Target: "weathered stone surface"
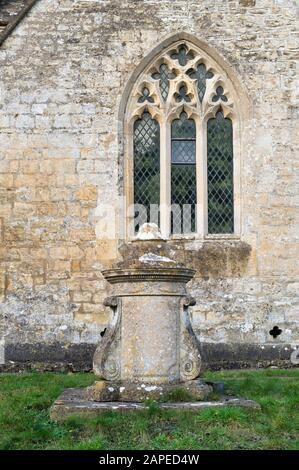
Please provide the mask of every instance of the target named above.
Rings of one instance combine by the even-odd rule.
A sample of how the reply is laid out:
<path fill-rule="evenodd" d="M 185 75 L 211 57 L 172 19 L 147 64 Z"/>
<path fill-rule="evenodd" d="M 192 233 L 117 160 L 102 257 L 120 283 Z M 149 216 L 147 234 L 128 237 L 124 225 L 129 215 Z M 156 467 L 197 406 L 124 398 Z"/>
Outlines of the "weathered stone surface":
<path fill-rule="evenodd" d="M 168 258 L 150 253 L 150 258 L 137 254 L 138 258 L 132 257 L 110 269 L 103 271 L 104 278 L 111 284 L 111 296 L 105 300 L 105 304 L 112 309 L 112 321 L 107 330 L 95 353 L 94 360 L 94 370 L 97 375 L 107 380 L 126 382 L 160 384 L 177 383 L 198 377 L 201 366 L 201 361 L 198 341 L 192 329 L 189 317 L 189 306 L 195 305 L 195 299 L 188 297 L 185 285 L 194 276 L 195 271 L 190 270 Z M 134 245 L 144 247 L 143 241 Z"/>
<path fill-rule="evenodd" d="M 146 400 L 163 400 L 172 394 L 183 393 L 185 397 L 195 400 L 202 400 L 208 397 L 208 396 L 213 390 L 212 386 L 206 384 L 203 380 L 198 379 L 182 383 L 170 384 L 166 384 L 160 383 L 156 385 L 152 383 L 142 383 L 103 381 L 98 381 L 93 385 L 87 388 L 85 396 L 85 399 L 99 402 L 106 401 L 135 402 L 143 402 Z"/>
<path fill-rule="evenodd" d="M 247 7 L 251 7 L 256 5 L 256 0 L 239 0 L 239 4 L 242 6 Z"/>
<path fill-rule="evenodd" d="M 242 187 L 241 196 L 242 230 L 240 240 L 193 240 L 168 242 L 164 255 L 198 271 L 189 288 L 198 303 L 190 308 L 193 328 L 208 349 L 204 363 L 219 367 L 279 364 L 290 365 L 290 350 L 298 340 L 298 210 L 296 106 L 296 12 L 294 1 L 284 0 L 275 2 L 271 0 L 218 2 L 207 0 L 188 2 L 188 15 L 184 0 L 165 0 L 145 2 L 38 0 L 33 8 L 1 46 L 0 53 L 1 84 L 0 96 L 0 332 L 7 344 L 7 359 L 23 365 L 35 360 L 34 350 L 40 349 L 39 360 L 45 364 L 80 364 L 77 355 L 65 355 L 61 361 L 56 359 L 55 347 L 80 349 L 90 365 L 89 348 L 94 349 L 111 318 L 110 308 L 102 306 L 108 290 L 100 272 L 122 257 L 119 236 L 107 240 L 103 235 L 101 204 L 116 208 L 124 179 L 119 130 L 119 105 L 126 85 L 137 64 L 161 41 L 178 31 L 186 31 L 204 40 L 221 55 L 238 76 L 247 91 L 252 107 L 252 116 L 242 131 L 248 135 L 249 143 L 242 160 Z M 283 333 L 274 340 L 268 333 L 277 324 Z M 111 222 L 119 229 L 117 215 Z"/>
<path fill-rule="evenodd" d="M 37 0 L 1 0 L 0 9 L 0 45 L 13 30 L 30 10 Z"/>
<path fill-rule="evenodd" d="M 161 233 L 157 225 L 153 223 L 144 223 L 140 228 L 136 238 L 139 240 L 158 240 L 162 238 Z"/>
<path fill-rule="evenodd" d="M 51 409 L 51 419 L 55 421 L 62 421 L 70 417 L 83 414 L 85 416 L 95 416 L 100 413 L 106 411 L 138 411 L 147 409 L 147 405 L 142 403 L 108 402 L 97 402 L 85 399 L 85 389 L 68 389 L 57 399 Z M 240 398 L 226 397 L 219 401 L 171 402 L 157 404 L 161 409 L 172 410 L 198 411 L 202 409 L 233 406 L 248 408 L 259 411 L 261 409 L 260 405 L 253 401 Z"/>

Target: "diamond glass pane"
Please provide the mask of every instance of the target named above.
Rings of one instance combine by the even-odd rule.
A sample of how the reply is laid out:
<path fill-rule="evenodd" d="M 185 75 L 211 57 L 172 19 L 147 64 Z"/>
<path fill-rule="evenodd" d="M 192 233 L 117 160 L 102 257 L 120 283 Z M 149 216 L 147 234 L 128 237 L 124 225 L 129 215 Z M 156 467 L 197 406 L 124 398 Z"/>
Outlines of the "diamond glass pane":
<path fill-rule="evenodd" d="M 187 115 L 185 112 L 181 113 L 180 119 L 177 119 L 173 121 L 172 126 L 172 139 L 195 139 L 196 137 L 196 129 L 194 120 L 190 119 L 188 119 Z"/>
<path fill-rule="evenodd" d="M 152 78 L 156 80 L 159 80 L 159 84 L 161 95 L 163 100 L 166 101 L 169 93 L 169 80 L 173 80 L 176 76 L 175 72 L 170 70 L 167 64 L 163 63 L 164 64 L 161 64 L 159 68 L 159 72 L 156 72 L 152 74 Z"/>
<path fill-rule="evenodd" d="M 187 50 L 185 46 L 181 46 L 179 49 L 178 54 L 178 59 L 179 63 L 181 66 L 185 66 L 187 64 L 188 58 Z"/>
<path fill-rule="evenodd" d="M 172 76 L 167 65 L 166 64 L 162 64 L 160 67 L 160 89 L 163 100 L 166 101 L 168 96 L 169 90 L 169 78 L 173 77 Z"/>
<path fill-rule="evenodd" d="M 194 57 L 193 53 L 190 50 L 188 53 L 188 50 L 186 46 L 184 45 L 179 46 L 179 47 L 177 52 L 173 53 L 170 54 L 172 59 L 177 60 L 181 66 L 185 66 L 189 60 L 193 59 Z"/>
<path fill-rule="evenodd" d="M 139 225 L 134 228 L 138 231 L 140 225 L 150 221 L 150 204 L 160 204 L 160 130 L 158 122 L 152 119 L 149 113 L 144 113 L 141 119 L 136 120 L 134 127 L 134 204 L 143 205 L 145 209 L 145 219 L 140 221 Z M 136 211 L 135 216 L 137 215 Z"/>
<path fill-rule="evenodd" d="M 201 103 L 205 94 L 206 88 L 206 68 L 204 64 L 200 64 L 198 67 L 197 71 L 198 73 L 198 78 L 197 83 L 198 95 Z"/>
<path fill-rule="evenodd" d="M 196 165 L 173 165 L 171 167 L 171 203 L 172 207 L 171 226 L 171 232 L 177 234 L 186 234 L 195 232 L 196 228 Z"/>
<path fill-rule="evenodd" d="M 195 141 L 177 140 L 173 140 L 172 143 L 172 156 L 171 156 L 173 165 L 174 164 L 195 164 L 196 146 Z"/>
<path fill-rule="evenodd" d="M 199 100 L 202 102 L 206 91 L 206 80 L 211 78 L 215 75 L 210 71 L 207 72 L 205 64 L 204 65 L 203 63 L 198 65 L 196 69 L 191 69 L 187 71 L 187 75 L 189 75 L 191 79 L 195 79 L 197 82 L 197 88 Z"/>
<path fill-rule="evenodd" d="M 166 101 L 169 91 L 169 77 L 168 79 L 169 73 L 168 68 L 166 64 L 162 64 L 160 67 L 160 89 L 163 100 Z"/>
<path fill-rule="evenodd" d="M 177 234 L 183 234 L 195 232 L 196 228 L 196 134 L 195 121 L 187 119 L 186 113 L 182 113 L 180 119 L 173 121 L 172 126 L 171 186 L 171 203 L 172 207 L 171 226 L 171 232 Z"/>
<path fill-rule="evenodd" d="M 179 88 L 179 92 L 174 94 L 176 102 L 180 103 L 181 102 L 185 101 L 186 102 L 191 102 L 191 98 L 189 92 L 188 94 L 187 87 L 184 85 Z"/>
<path fill-rule="evenodd" d="M 218 112 L 216 116 L 208 121 L 207 132 L 208 175 L 208 230 L 210 234 L 223 233 L 234 233 L 234 227 L 233 189 L 233 136 L 232 121 L 224 117 L 222 112 Z"/>
<path fill-rule="evenodd" d="M 216 90 L 216 95 L 213 96 L 212 101 L 213 102 L 217 102 L 219 100 L 226 102 L 228 101 L 227 97 L 224 95 L 224 91 L 223 87 L 219 86 Z"/>

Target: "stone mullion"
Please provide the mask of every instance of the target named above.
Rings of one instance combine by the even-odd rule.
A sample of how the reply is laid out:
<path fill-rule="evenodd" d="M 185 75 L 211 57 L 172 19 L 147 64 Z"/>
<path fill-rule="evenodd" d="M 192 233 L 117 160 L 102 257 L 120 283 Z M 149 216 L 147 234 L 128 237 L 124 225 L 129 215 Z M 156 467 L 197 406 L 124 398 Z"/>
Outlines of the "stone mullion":
<path fill-rule="evenodd" d="M 201 119 L 197 119 L 196 122 L 197 139 L 196 140 L 196 165 L 197 187 L 197 228 L 196 230 L 199 237 L 202 238 L 207 234 L 208 213 L 207 196 L 207 136 L 206 127 L 207 129 L 206 121 Z"/>
<path fill-rule="evenodd" d="M 231 117 L 233 129 L 233 194 L 234 216 L 234 236 L 241 236 L 241 206 L 242 208 L 241 199 L 242 195 L 241 194 L 241 152 L 240 145 L 241 139 L 240 120 L 234 115 Z"/>
<path fill-rule="evenodd" d="M 170 217 L 171 195 L 171 149 L 170 128 L 170 124 L 164 116 L 160 122 L 160 227 L 163 238 L 169 238 L 170 232 Z"/>

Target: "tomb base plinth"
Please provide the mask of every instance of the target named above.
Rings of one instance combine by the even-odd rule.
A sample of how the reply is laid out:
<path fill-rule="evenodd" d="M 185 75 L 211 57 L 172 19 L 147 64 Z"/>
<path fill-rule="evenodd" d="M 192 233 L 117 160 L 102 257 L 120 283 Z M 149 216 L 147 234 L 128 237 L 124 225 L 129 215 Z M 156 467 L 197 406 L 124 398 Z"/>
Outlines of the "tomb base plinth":
<path fill-rule="evenodd" d="M 51 418 L 55 421 L 63 421 L 71 417 L 79 416 L 88 417 L 96 417 L 102 413 L 108 411 L 121 412 L 144 411 L 148 409 L 150 405 L 145 402 L 129 401 L 131 402 L 119 401 L 95 401 L 86 399 L 86 389 L 66 389 L 55 402 L 51 409 Z M 249 408 L 255 410 L 261 410 L 261 406 L 254 401 L 235 397 L 223 397 L 218 400 L 190 401 L 185 401 L 175 402 L 171 401 L 165 402 L 157 402 L 156 406 L 161 410 L 184 411 L 197 412 L 201 410 L 209 408 L 238 407 Z"/>

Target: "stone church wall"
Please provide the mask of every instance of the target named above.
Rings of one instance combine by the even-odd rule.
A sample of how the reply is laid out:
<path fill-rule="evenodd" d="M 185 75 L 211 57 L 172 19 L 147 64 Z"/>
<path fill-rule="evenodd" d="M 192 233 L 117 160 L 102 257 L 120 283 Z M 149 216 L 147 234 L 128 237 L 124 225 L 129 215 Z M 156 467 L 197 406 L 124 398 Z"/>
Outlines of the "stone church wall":
<path fill-rule="evenodd" d="M 277 364 L 291 365 L 290 355 L 299 342 L 298 215 L 298 173 L 296 119 L 296 8 L 293 0 L 124 0 L 38 0 L 34 7 L 0 47 L 0 335 L 5 345 L 6 369 L 18 366 L 89 368 L 93 351 L 110 319 L 110 312 L 102 303 L 108 289 L 100 272 L 120 258 L 119 215 L 117 211 L 110 217 L 117 230 L 114 240 L 102 237 L 102 207 L 117 208 L 122 186 L 119 110 L 123 93 L 132 73 L 145 56 L 164 39 L 179 32 L 186 32 L 206 42 L 229 64 L 246 91 L 251 105 L 251 119 L 248 125 L 251 144 L 241 165 L 241 239 L 175 242 L 172 251 L 189 267 L 197 269 L 197 275 L 189 289 L 198 301 L 192 312 L 193 325 L 201 341 L 205 364 L 214 367 L 228 367 Z M 268 333 L 277 325 L 283 332 L 275 339 Z"/>

